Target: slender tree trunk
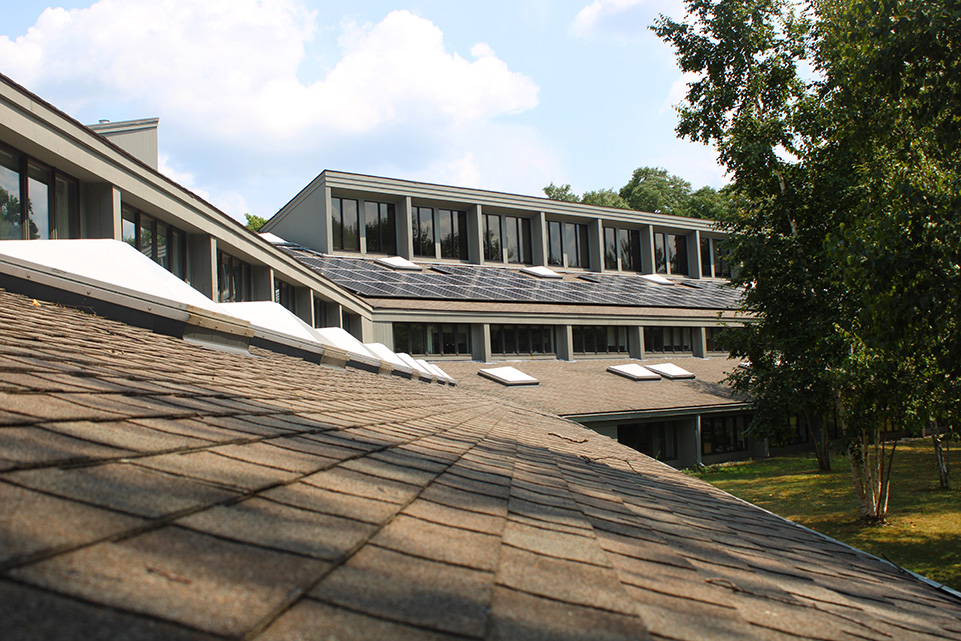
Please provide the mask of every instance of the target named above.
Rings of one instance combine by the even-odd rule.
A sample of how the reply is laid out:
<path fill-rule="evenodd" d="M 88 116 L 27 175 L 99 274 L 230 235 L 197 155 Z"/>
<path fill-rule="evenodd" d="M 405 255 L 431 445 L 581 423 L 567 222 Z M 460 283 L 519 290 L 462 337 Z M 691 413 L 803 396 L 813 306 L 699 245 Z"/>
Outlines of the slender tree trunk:
<path fill-rule="evenodd" d="M 810 412 L 804 412 L 802 415 L 806 424 L 808 432 L 811 435 L 819 470 L 823 472 L 831 470 L 830 459 L 830 440 L 829 435 L 823 420 L 815 420 Z"/>
<path fill-rule="evenodd" d="M 885 439 L 885 429 L 890 424 L 883 422 L 875 425 L 870 430 L 862 429 L 858 438 L 849 446 L 849 460 L 856 493 L 862 518 L 869 524 L 884 524 L 889 501 L 891 473 L 897 441 L 893 441 L 889 446 Z"/>
<path fill-rule="evenodd" d="M 941 489 L 950 489 L 950 480 L 949 475 L 950 471 L 949 462 L 949 453 L 943 443 L 948 440 L 948 448 L 950 441 L 949 435 L 941 435 L 938 423 L 935 419 L 931 419 L 929 423 L 932 431 L 932 438 Z"/>

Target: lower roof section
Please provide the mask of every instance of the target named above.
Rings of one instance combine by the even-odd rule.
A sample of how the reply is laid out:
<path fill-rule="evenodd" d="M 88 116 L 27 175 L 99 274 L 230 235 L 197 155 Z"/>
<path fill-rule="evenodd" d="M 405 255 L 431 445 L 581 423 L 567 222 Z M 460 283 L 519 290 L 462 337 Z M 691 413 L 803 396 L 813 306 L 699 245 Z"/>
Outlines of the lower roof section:
<path fill-rule="evenodd" d="M 562 416 L 582 418 L 589 416 L 604 417 L 678 414 L 733 410 L 745 407 L 745 400 L 733 396 L 729 387 L 724 381 L 728 373 L 738 365 L 739 361 L 723 357 L 699 358 L 681 356 L 669 358 L 627 359 L 589 359 L 574 361 L 552 360 L 499 361 L 498 365 L 509 365 L 540 381 L 538 386 L 512 388 L 503 386 L 478 374 L 480 370 L 491 366 L 480 362 L 443 362 L 444 369 L 465 389 L 486 393 L 527 406 Z M 634 381 L 609 371 L 607 367 L 631 363 L 645 366 L 655 364 L 672 363 L 694 374 L 695 379 Z"/>
<path fill-rule="evenodd" d="M 961 600 L 889 564 L 772 515 L 571 422 L 484 394 L 443 386 L 419 385 L 362 371 L 330 369 L 285 355 L 253 349 L 256 358 L 208 349 L 97 316 L 0 291 L 0 617 L 3 639 L 127 638 L 132 639 L 609 639 L 948 639 L 961 637 Z"/>

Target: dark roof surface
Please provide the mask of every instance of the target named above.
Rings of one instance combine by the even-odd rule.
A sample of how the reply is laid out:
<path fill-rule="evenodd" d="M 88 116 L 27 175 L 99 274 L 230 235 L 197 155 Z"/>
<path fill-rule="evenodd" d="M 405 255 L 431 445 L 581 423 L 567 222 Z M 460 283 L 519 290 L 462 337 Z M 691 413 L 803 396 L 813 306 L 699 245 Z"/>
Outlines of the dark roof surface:
<path fill-rule="evenodd" d="M 678 280 L 672 285 L 654 283 L 635 274 L 610 274 L 584 273 L 577 276 L 567 273 L 563 279 L 543 279 L 509 268 L 447 263 L 427 267 L 422 271 L 397 271 L 365 259 L 324 255 L 295 244 L 277 246 L 302 263 L 347 290 L 365 297 L 541 303 L 558 304 L 706 309 L 734 309 L 738 307 L 739 291 L 722 281 L 689 279 Z"/>
<path fill-rule="evenodd" d="M 733 397 L 730 388 L 722 381 L 739 362 L 720 356 L 705 359 L 690 357 L 667 358 L 660 354 L 661 358 L 633 359 L 587 359 L 572 361 L 548 360 L 526 360 L 492 363 L 438 361 L 439 365 L 464 388 L 495 395 L 520 404 L 564 416 L 613 413 L 646 412 L 679 408 L 722 409 L 743 404 L 743 399 Z M 694 380 L 678 380 L 634 381 L 606 370 L 608 366 L 634 363 L 643 365 L 671 362 L 695 374 Z M 508 387 L 478 375 L 479 369 L 509 365 L 537 379 L 539 385 L 526 387 Z"/>
<path fill-rule="evenodd" d="M 322 366 L 254 348 L 252 356 L 222 353 L 74 310 L 0 291 L 0 635 L 4 639 L 664 639 L 961 639 L 961 601 L 889 565 L 762 511 L 580 426 L 474 392 Z"/>

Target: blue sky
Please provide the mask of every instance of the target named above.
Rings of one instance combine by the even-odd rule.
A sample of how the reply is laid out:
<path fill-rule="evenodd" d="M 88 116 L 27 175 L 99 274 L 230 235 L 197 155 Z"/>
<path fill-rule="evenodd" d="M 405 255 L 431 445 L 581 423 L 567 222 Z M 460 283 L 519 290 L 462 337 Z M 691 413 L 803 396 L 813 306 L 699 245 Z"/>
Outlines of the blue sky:
<path fill-rule="evenodd" d="M 671 51 L 646 28 L 660 12 L 679 18 L 684 12 L 681 0 L 526 0 L 477 2 L 420 0 L 410 2 L 274 0 L 106 0 L 60 4 L 23 0 L 5 8 L 0 34 L 0 71 L 84 123 L 160 116 L 161 170 L 239 219 L 246 212 L 269 217 L 324 168 L 533 195 L 549 182 L 570 183 L 576 192 L 622 186 L 637 166 L 661 166 L 699 186 L 721 186 L 725 180 L 711 149 L 675 138 L 675 105 L 683 95 L 683 82 Z"/>

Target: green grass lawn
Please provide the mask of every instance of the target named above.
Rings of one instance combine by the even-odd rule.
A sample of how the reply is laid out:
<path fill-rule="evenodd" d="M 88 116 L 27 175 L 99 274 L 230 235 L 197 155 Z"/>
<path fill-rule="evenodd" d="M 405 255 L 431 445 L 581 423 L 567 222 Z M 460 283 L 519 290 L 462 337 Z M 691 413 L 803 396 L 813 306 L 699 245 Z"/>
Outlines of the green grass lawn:
<path fill-rule="evenodd" d="M 757 461 L 749 461 L 710 467 L 692 474 L 743 499 L 846 543 L 883 558 L 961 591 L 961 484 L 961 455 L 952 450 L 952 490 L 939 490 L 932 443 L 929 439 L 899 442 L 895 456 L 887 524 L 880 526 L 866 526 L 858 522 L 858 507 L 847 459 L 837 455 L 832 456 L 832 472 L 819 473 L 813 453 L 796 454 Z"/>

